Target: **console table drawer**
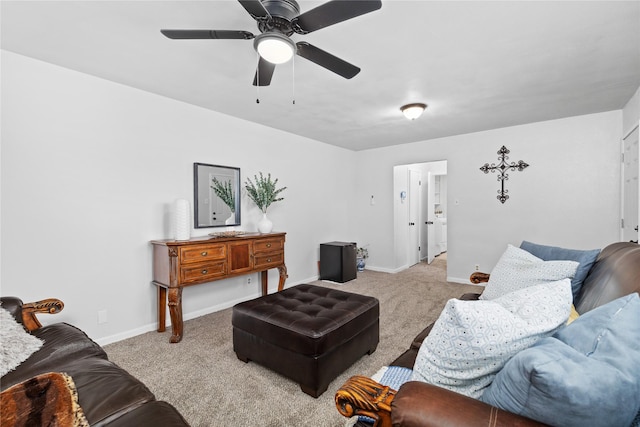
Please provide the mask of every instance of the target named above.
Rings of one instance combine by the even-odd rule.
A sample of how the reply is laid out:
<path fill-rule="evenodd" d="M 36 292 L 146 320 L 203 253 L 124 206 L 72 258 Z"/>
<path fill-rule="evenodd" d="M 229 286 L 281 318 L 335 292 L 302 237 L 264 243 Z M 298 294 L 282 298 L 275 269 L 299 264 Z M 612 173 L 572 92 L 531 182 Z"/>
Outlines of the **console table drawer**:
<path fill-rule="evenodd" d="M 254 243 L 254 253 L 268 252 L 279 251 L 284 251 L 284 239 L 280 238 L 275 238 L 273 239 L 268 239 L 256 240 Z"/>
<path fill-rule="evenodd" d="M 222 261 L 205 263 L 196 265 L 192 265 L 180 268 L 181 283 L 200 282 L 205 281 L 208 279 L 212 280 L 218 277 L 226 275 L 226 261 Z"/>
<path fill-rule="evenodd" d="M 255 255 L 255 268 L 270 266 L 271 265 L 280 265 L 284 263 L 284 252 L 276 252 L 269 254 L 263 254 Z"/>
<path fill-rule="evenodd" d="M 192 263 L 226 258 L 226 244 L 215 244 L 213 245 L 201 245 L 190 247 L 181 247 L 179 250 L 181 263 Z"/>

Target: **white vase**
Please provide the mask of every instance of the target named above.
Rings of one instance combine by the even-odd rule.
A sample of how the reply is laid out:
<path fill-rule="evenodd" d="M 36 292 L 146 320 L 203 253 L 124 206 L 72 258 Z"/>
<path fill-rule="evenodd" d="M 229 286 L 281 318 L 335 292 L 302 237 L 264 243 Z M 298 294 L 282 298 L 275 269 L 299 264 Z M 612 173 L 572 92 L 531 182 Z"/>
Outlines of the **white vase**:
<path fill-rule="evenodd" d="M 235 212 L 232 212 L 230 216 L 230 217 L 225 220 L 225 225 L 234 225 L 236 221 L 236 217 Z"/>
<path fill-rule="evenodd" d="M 273 227 L 273 223 L 267 218 L 267 214 L 263 212 L 263 216 L 262 218 L 258 223 L 258 229 L 260 233 L 264 234 L 269 233 L 272 231 Z"/>
<path fill-rule="evenodd" d="M 175 240 L 189 240 L 190 236 L 190 230 L 191 226 L 190 221 L 190 208 L 189 201 L 185 199 L 178 199 L 175 203 Z"/>

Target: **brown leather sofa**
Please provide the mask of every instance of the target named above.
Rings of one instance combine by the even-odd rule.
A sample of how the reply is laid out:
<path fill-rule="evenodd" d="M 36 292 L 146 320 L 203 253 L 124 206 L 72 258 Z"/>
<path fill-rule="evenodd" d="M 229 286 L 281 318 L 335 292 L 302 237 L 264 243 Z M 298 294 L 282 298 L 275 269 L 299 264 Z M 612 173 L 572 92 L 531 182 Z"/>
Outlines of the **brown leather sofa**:
<path fill-rule="evenodd" d="M 404 383 L 397 391 L 362 376 L 351 377 L 337 392 L 335 398 L 338 411 L 346 417 L 361 415 L 377 419 L 375 427 L 401 426 L 406 427 L 428 427 L 515 426 L 539 426 L 544 425 L 532 420 L 497 408 L 475 399 L 427 383 L 412 381 Z M 621 297 L 640 291 L 640 245 L 633 243 L 615 243 L 604 248 L 591 268 L 585 280 L 580 294 L 574 302 L 577 312 L 581 314 Z M 409 348 L 389 365 L 406 367 L 412 369 L 421 344 L 432 328 L 433 324 L 427 327 L 414 339 Z M 487 281 L 489 276 L 485 274 L 472 274 L 471 281 L 477 283 Z M 480 294 L 465 294 L 460 298 L 467 300 L 478 299 Z M 356 426 L 371 426 L 359 421 Z"/>
<path fill-rule="evenodd" d="M 25 304 L 17 297 L 1 297 L 0 301 L 3 308 L 11 313 L 18 323 L 22 324 L 29 333 L 45 342 L 42 347 L 23 362 L 14 370 L 7 373 L 0 380 L 0 389 L 4 391 L 17 384 L 24 383 L 36 376 L 51 372 L 64 372 L 71 377 L 77 390 L 79 404 L 90 426 L 108 426 L 112 427 L 129 426 L 169 427 L 189 426 L 181 414 L 169 403 L 156 400 L 152 392 L 141 382 L 126 371 L 110 361 L 102 348 L 88 337 L 83 331 L 67 323 L 58 323 L 42 326 L 35 316 L 38 313 L 57 313 L 65 306 L 58 299 L 51 299 Z M 15 414 L 2 413 L 2 421 L 15 418 Z M 27 423 L 18 425 L 36 425 Z"/>

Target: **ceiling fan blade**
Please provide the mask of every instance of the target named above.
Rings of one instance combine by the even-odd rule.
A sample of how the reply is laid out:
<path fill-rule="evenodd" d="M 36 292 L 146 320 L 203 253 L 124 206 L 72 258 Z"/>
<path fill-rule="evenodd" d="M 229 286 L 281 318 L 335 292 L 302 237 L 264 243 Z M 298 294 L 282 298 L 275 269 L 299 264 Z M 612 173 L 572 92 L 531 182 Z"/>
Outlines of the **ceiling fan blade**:
<path fill-rule="evenodd" d="M 349 80 L 360 72 L 360 68 L 353 65 L 335 56 L 312 45 L 306 42 L 299 42 L 296 44 L 297 48 L 297 54 L 343 77 Z"/>
<path fill-rule="evenodd" d="M 370 12 L 380 9 L 382 5 L 381 0 L 332 0 L 298 16 L 291 21 L 295 32 L 301 34 L 306 34 Z"/>
<path fill-rule="evenodd" d="M 260 0 L 238 0 L 239 2 L 251 16 L 255 19 L 270 19 L 271 16 L 264 6 Z"/>
<path fill-rule="evenodd" d="M 275 64 L 265 60 L 261 57 L 260 57 L 257 68 L 253 83 L 254 86 L 269 86 L 275 69 Z"/>
<path fill-rule="evenodd" d="M 247 31 L 221 30 L 172 30 L 162 29 L 160 33 L 171 39 L 243 39 L 247 40 L 252 39 L 256 36 Z"/>

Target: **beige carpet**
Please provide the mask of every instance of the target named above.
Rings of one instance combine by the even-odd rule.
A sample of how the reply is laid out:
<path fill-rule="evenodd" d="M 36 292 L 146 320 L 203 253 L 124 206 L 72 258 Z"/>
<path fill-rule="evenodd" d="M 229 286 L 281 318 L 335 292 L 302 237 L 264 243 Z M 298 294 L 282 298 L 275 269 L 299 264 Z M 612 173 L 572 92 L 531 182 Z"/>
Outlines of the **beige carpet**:
<path fill-rule="evenodd" d="M 376 352 L 369 356 L 364 356 L 331 383 L 327 392 L 315 399 L 303 393 L 297 384 L 254 363 L 245 364 L 237 359 L 232 348 L 231 308 L 185 322 L 183 341 L 178 344 L 168 344 L 170 332 L 160 333 L 152 332 L 105 346 L 110 359 L 144 382 L 159 400 L 166 400 L 175 406 L 192 426 L 318 426 L 343 426 L 346 420 L 337 411 L 333 400 L 335 391 L 352 375 L 372 375 L 381 367 L 393 360 L 407 348 L 416 334 L 437 318 L 448 299 L 457 297 L 467 292 L 479 292 L 482 288 L 476 286 L 446 283 L 446 256 L 440 256 L 430 265 L 422 263 L 398 274 L 392 274 L 368 271 L 360 272 L 357 279 L 344 284 L 318 282 L 314 284 L 372 296 L 380 300 L 380 342 Z"/>

